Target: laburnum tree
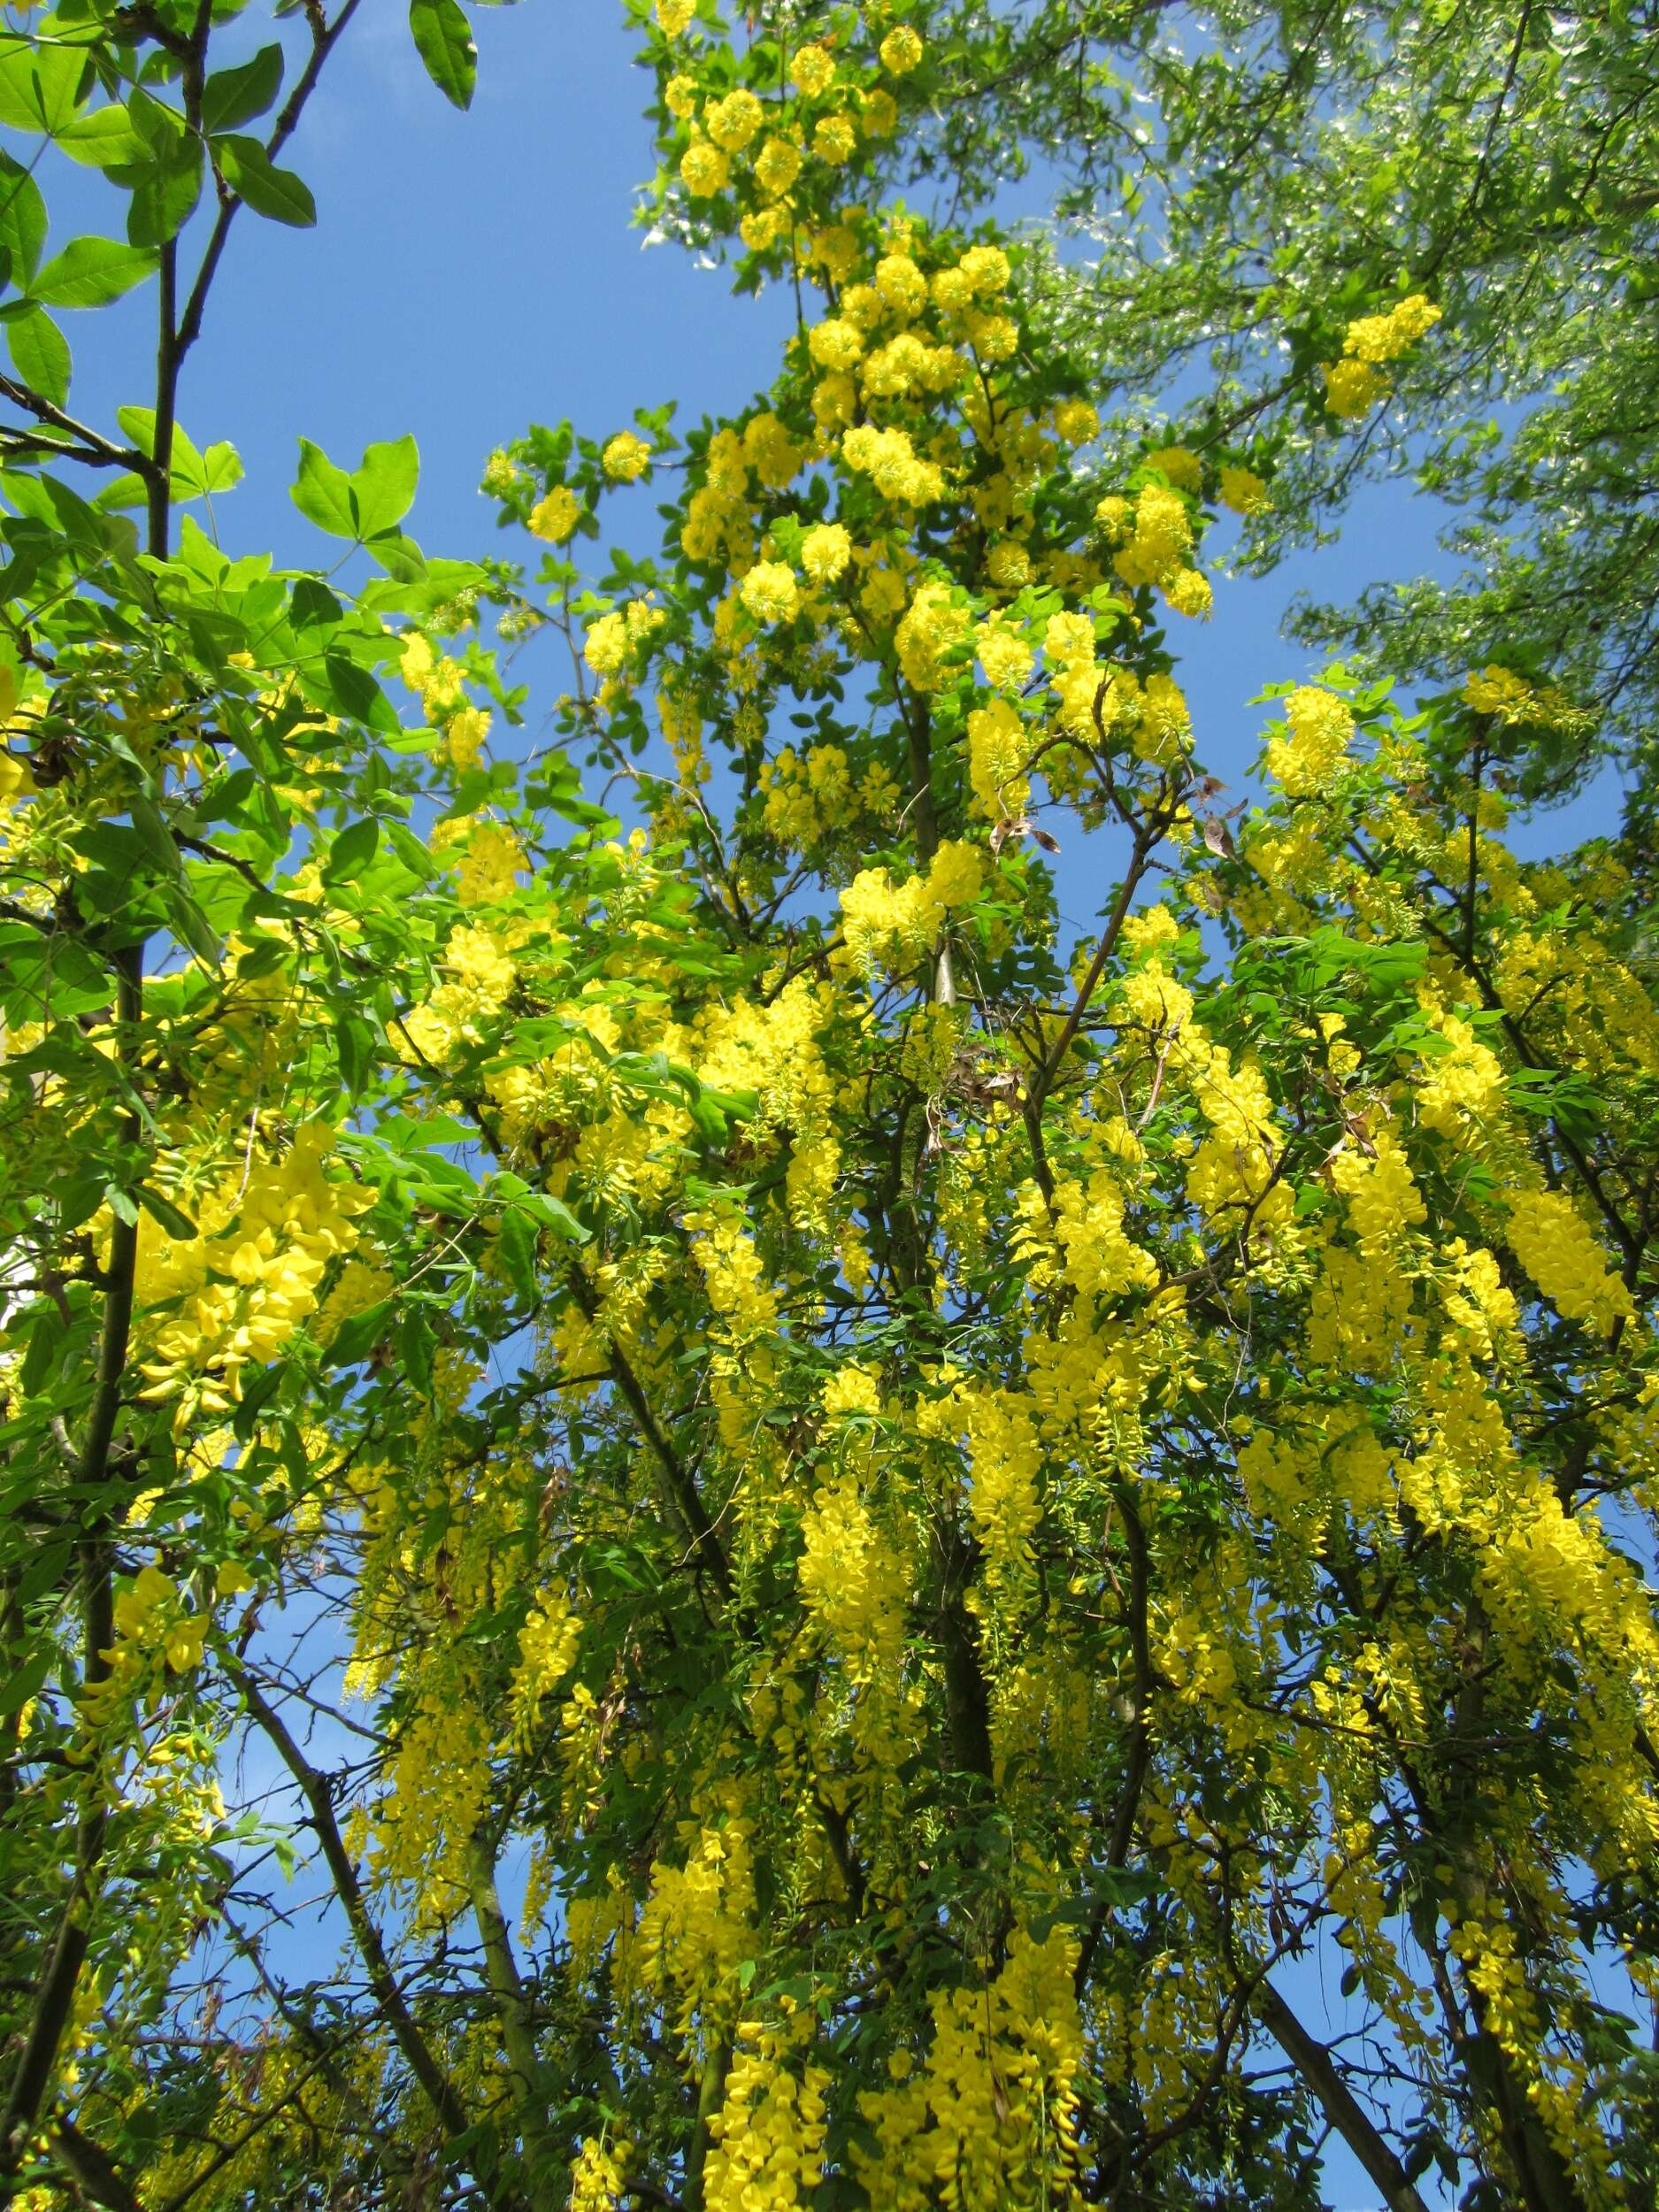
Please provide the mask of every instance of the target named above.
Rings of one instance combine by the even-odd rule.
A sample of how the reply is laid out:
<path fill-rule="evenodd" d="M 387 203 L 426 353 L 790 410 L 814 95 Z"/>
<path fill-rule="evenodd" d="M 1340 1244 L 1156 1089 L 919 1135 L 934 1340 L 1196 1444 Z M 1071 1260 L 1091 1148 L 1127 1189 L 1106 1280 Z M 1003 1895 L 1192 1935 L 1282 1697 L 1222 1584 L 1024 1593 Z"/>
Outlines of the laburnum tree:
<path fill-rule="evenodd" d="M 0 2175 L 28 2212 L 238 2212 L 257 2207 L 790 2212 L 1314 2207 L 1336 2140 L 1391 2207 L 1591 2212 L 1655 2202 L 1659 2070 L 1640 2024 L 1659 1977 L 1659 1632 L 1653 1577 L 1659 1018 L 1647 863 L 1605 842 L 1525 863 L 1504 843 L 1516 767 L 1586 709 L 1519 645 L 1423 700 L 1332 675 L 1271 704 L 1260 805 L 1224 818 L 1174 659 L 1211 605 L 1212 527 L 1272 497 L 1247 442 L 1116 448 L 1089 352 L 1056 334 L 1049 263 L 985 213 L 1023 111 L 994 104 L 1009 21 L 916 0 L 760 6 L 729 26 L 706 0 L 627 0 L 654 92 L 652 220 L 797 304 L 773 380 L 718 422 L 536 428 L 488 463 L 509 557 L 439 562 L 405 535 L 416 455 L 391 441 L 348 471 L 306 446 L 294 497 L 332 541 L 326 577 L 227 555 L 192 513 L 240 465 L 180 426 L 180 379 L 224 250 L 255 217 L 304 222 L 311 196 L 278 158 L 356 1 L 216 61 L 232 7 L 78 0 L 0 41 L 0 119 L 128 194 L 127 240 L 48 241 L 34 161 L 6 165 L 4 539 L 4 1447 Z M 1459 341 L 1435 288 L 1379 280 L 1325 334 L 1317 427 L 1334 467 L 1384 384 Z M 58 313 L 144 283 L 157 305 L 157 383 L 107 434 L 73 415 Z M 549 744 L 533 748 L 501 643 L 570 652 Z M 473 55 L 455 0 L 416 0 L 411 25 L 434 79 L 465 104 Z M 1055 848 L 1102 887 L 1081 944 L 1057 917 Z M 660 555 L 603 549 L 650 490 L 664 500 Z M 1308 2003 L 1310 1960 L 1340 1978 L 1340 2035 Z"/>

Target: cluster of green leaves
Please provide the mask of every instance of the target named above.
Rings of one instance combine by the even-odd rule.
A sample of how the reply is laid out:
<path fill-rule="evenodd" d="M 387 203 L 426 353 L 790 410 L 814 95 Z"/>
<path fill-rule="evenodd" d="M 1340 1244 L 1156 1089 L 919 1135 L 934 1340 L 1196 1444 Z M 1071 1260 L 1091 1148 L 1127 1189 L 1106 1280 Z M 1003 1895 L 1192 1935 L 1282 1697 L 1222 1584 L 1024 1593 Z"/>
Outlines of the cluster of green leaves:
<path fill-rule="evenodd" d="M 359 584 L 221 551 L 210 503 L 242 474 L 229 442 L 197 447 L 178 422 L 180 380 L 238 211 L 300 227 L 316 220 L 310 188 L 278 159 L 357 4 L 304 10 L 302 30 L 247 50 L 244 7 L 165 1 L 137 10 L 76 0 L 0 37 L 0 309 L 12 366 L 0 387 L 0 664 L 6 797 L 28 792 L 27 841 L 0 856 L 0 1016 L 7 1038 L 0 1209 L 5 1332 L 16 1358 L 0 1415 L 4 1517 L 0 1563 L 4 2012 L 6 2066 L 0 2171 L 8 2197 L 36 2169 L 123 2206 L 107 2150 L 88 2147 L 55 2102 L 66 2034 L 96 1988 L 109 2008 L 98 2064 L 116 2095 L 207 1910 L 235 1883 L 250 1825 L 219 1820 L 190 1833 L 162 1803 L 120 1796 L 131 1747 L 113 1717 L 102 1737 L 73 1719 L 107 1678 L 122 1530 L 141 1488 L 225 1549 L 254 1492 L 139 1394 L 129 1336 L 141 1238 L 194 1236 L 193 1193 L 156 1169 L 238 1095 L 278 1007 L 291 1055 L 270 1110 L 348 1117 L 383 1088 L 389 1025 L 425 987 L 454 902 L 412 821 L 430 821 L 429 733 L 407 733 L 380 680 L 397 647 L 388 624 L 467 606 L 485 572 L 426 557 L 402 528 L 418 485 L 413 440 L 373 446 L 350 472 L 307 443 L 293 495 L 303 514 L 374 565 Z M 147 283 L 155 303 L 155 346 L 111 435 L 67 413 L 73 361 L 58 315 L 98 308 Z M 295 1373 L 273 1365 L 245 1395 L 234 1427 L 269 1476 L 304 1495 L 311 1484 L 300 1408 L 329 1400 L 326 1372 L 307 1402 Z M 98 169 L 126 199 L 126 239 L 79 235 L 50 250 L 47 189 L 57 157 Z M 442 91 L 464 107 L 474 81 L 471 33 L 456 0 L 414 0 L 414 43 Z M 169 1711 L 181 1758 L 199 1773 L 222 1754 L 226 1724 L 185 1685 Z M 161 2081 L 129 2110 L 120 2160 L 139 2174 L 163 2142 L 180 2086 Z"/>

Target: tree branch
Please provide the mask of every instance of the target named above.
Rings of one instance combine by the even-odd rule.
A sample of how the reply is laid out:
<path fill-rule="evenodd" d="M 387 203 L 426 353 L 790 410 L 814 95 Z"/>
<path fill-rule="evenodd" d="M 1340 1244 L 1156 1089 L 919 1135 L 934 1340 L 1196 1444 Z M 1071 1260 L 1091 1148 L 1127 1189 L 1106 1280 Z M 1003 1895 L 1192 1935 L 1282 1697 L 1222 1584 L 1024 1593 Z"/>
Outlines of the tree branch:
<path fill-rule="evenodd" d="M 388 1958 L 339 1829 L 327 1778 L 308 1761 L 280 1717 L 243 1668 L 232 1662 L 229 1671 L 250 1711 L 275 1747 L 306 1801 L 322 1853 L 385 2024 L 446 2132 L 452 2139 L 469 2134 L 472 2124 L 467 2111 L 412 2014 Z M 517 2203 L 512 2197 L 491 2191 L 489 2200 L 503 2208 Z"/>
<path fill-rule="evenodd" d="M 1427 2212 L 1427 2208 L 1396 2155 L 1350 2092 L 1329 2051 L 1309 2032 L 1270 1980 L 1263 1978 L 1256 1987 L 1254 2003 L 1263 2021 L 1283 2049 L 1333 2126 L 1381 2193 L 1389 2212 Z"/>

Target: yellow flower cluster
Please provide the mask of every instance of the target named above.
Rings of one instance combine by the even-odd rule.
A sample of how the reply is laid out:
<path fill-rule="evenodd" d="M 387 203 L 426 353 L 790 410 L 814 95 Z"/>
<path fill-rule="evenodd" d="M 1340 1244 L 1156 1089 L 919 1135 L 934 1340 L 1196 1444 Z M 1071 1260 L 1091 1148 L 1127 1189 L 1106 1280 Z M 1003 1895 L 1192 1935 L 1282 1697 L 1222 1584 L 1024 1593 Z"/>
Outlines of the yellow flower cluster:
<path fill-rule="evenodd" d="M 678 2033 L 695 2033 L 710 2048 L 721 2027 L 735 2021 L 741 1998 L 740 1967 L 755 1955 L 757 1934 L 751 1822 L 729 1803 L 716 1824 L 687 1824 L 682 1837 L 687 1852 L 682 1867 L 660 1860 L 652 1868 L 650 1893 L 641 1915 L 638 1939 L 641 1969 L 677 2003 L 672 2016 Z"/>
<path fill-rule="evenodd" d="M 1326 410 L 1340 420 L 1356 419 L 1367 414 L 1391 391 L 1390 381 L 1381 369 L 1366 361 L 1345 358 L 1323 366 Z"/>
<path fill-rule="evenodd" d="M 403 683 L 419 697 L 426 720 L 442 730 L 444 757 L 463 773 L 475 764 L 491 727 L 490 711 L 472 703 L 465 694 L 464 672 L 459 663 L 448 655 L 435 656 L 428 640 L 418 630 L 404 634 L 400 657 L 400 671 Z"/>
<path fill-rule="evenodd" d="M 770 411 L 761 411 L 739 429 L 723 426 L 710 442 L 703 480 L 689 499 L 680 540 L 682 551 L 694 562 L 707 563 L 723 559 L 733 568 L 746 568 L 754 555 L 755 535 L 749 504 L 751 478 L 764 491 L 785 490 L 805 465 L 809 455 Z"/>
<path fill-rule="evenodd" d="M 968 1502 L 971 1521 L 986 1556 L 983 1594 L 976 1591 L 973 1601 L 993 1617 L 1010 1617 L 1024 1604 L 1032 1586 L 1033 1542 L 1041 1515 L 1041 1485 L 1043 1457 L 1034 1406 L 1029 1397 L 1008 1391 L 963 1385 L 956 1396 L 968 1428 L 972 1483 Z"/>
<path fill-rule="evenodd" d="M 1030 803 L 1030 781 L 1025 772 L 1031 744 L 1023 719 L 1011 700 L 997 696 L 987 706 L 972 710 L 968 718 L 970 779 L 976 811 L 995 823 L 1024 816 Z"/>
<path fill-rule="evenodd" d="M 710 1311 L 710 1334 L 715 1348 L 711 1379 L 723 1444 L 741 1458 L 747 1456 L 747 1441 L 765 1410 L 765 1394 L 774 1376 L 780 1315 L 777 1300 L 761 1250 L 738 1215 L 706 1214 L 687 1217 Z"/>
<path fill-rule="evenodd" d="M 861 1493 L 856 1475 L 849 1471 L 820 1488 L 803 1519 L 803 1545 L 798 1569 L 799 1584 L 808 1611 L 831 1648 L 841 1659 L 855 1686 L 875 1681 L 889 1686 L 895 1680 L 903 1647 L 906 1586 L 890 1538 L 879 1525 Z"/>
<path fill-rule="evenodd" d="M 846 1414 L 878 1415 L 880 1409 L 878 1379 L 871 1370 L 856 1364 L 838 1368 L 825 1384 L 824 1404 L 826 1416 L 833 1419 Z"/>
<path fill-rule="evenodd" d="M 1085 1181 L 1057 1182 L 1054 1198 L 1059 1236 L 1064 1249 L 1066 1281 L 1084 1298 L 1116 1298 L 1127 1290 L 1155 1288 L 1160 1273 L 1156 1260 L 1124 1233 L 1124 1193 L 1109 1171 L 1098 1170 Z"/>
<path fill-rule="evenodd" d="M 1140 758 L 1166 765 L 1191 749 L 1191 723 L 1186 700 L 1171 677 L 1156 672 L 1142 682 L 1133 670 L 1117 664 L 1102 666 L 1096 658 L 1093 621 L 1086 615 L 1066 614 L 1051 618 L 1045 630 L 1045 647 L 1060 726 L 1088 747 L 1102 741 L 1126 741 Z M 1064 790 L 1062 769 L 1051 764 L 1048 771 L 1050 786 Z"/>
<path fill-rule="evenodd" d="M 614 608 L 597 617 L 588 625 L 582 656 L 595 673 L 603 677 L 614 675 L 630 662 L 662 626 L 666 618 L 665 609 L 648 600 L 634 600 L 619 610 Z"/>
<path fill-rule="evenodd" d="M 1347 1198 L 1349 1220 L 1363 1253 L 1385 1263 L 1400 1232 L 1418 1225 L 1425 1219 L 1425 1210 L 1409 1162 L 1392 1127 L 1385 1124 L 1376 1128 L 1363 1150 L 1353 1145 L 1340 1151 L 1330 1164 L 1333 1181 Z"/>
<path fill-rule="evenodd" d="M 108 1655 L 119 1674 L 130 1654 L 122 1647 L 159 1648 L 173 1673 L 185 1673 L 199 1663 L 210 1620 L 205 1613 L 186 1613 L 176 1582 L 152 1563 L 141 1569 L 130 1587 L 118 1594 L 112 1609 L 117 1645 Z"/>
<path fill-rule="evenodd" d="M 1270 736 L 1265 756 L 1267 771 L 1289 797 L 1318 796 L 1329 790 L 1351 743 L 1355 731 L 1354 716 L 1345 702 L 1332 693 L 1317 687 L 1300 686 L 1292 690 L 1284 703 L 1286 733 Z"/>
<path fill-rule="evenodd" d="M 1032 673 L 1035 657 L 1032 646 L 1007 618 L 1000 613 L 981 626 L 975 634 L 976 653 L 987 682 L 998 691 L 1018 692 Z"/>
<path fill-rule="evenodd" d="M 450 979 L 437 986 L 424 1002 L 404 1017 L 401 1028 L 411 1051 L 419 1058 L 438 1065 L 449 1060 L 462 1045 L 480 1042 L 494 1018 L 501 1012 L 515 986 L 518 972 L 511 956 L 513 931 L 466 924 L 451 933 L 442 963 Z"/>
<path fill-rule="evenodd" d="M 984 884 L 985 865 L 978 848 L 964 842 L 947 840 L 940 844 L 927 872 L 895 887 L 887 869 L 862 870 L 841 896 L 841 922 L 847 956 L 857 972 L 870 977 L 884 967 L 898 971 L 914 967 L 935 946 L 949 914 L 978 899 Z"/>
<path fill-rule="evenodd" d="M 1248 469 L 1240 465 L 1224 465 L 1219 471 L 1218 496 L 1221 504 L 1241 516 L 1248 518 L 1266 510 L 1271 503 L 1267 487 L 1262 478 Z"/>
<path fill-rule="evenodd" d="M 1356 319 L 1348 324 L 1344 342 L 1344 356 L 1366 363 L 1381 364 L 1399 358 L 1440 319 L 1441 310 L 1419 293 L 1404 297 L 1386 313 Z"/>
<path fill-rule="evenodd" d="M 820 585 L 834 582 L 845 572 L 852 555 L 852 541 L 845 527 L 838 524 L 818 525 L 805 533 L 801 542 L 802 566 L 812 584 Z"/>
<path fill-rule="evenodd" d="M 1495 1256 L 1483 1248 L 1469 1249 L 1460 1238 L 1448 1248 L 1448 1256 L 1456 1266 L 1456 1282 L 1442 1286 L 1442 1301 L 1448 1317 L 1459 1331 L 1472 1357 L 1487 1363 L 1514 1349 L 1520 1320 L 1517 1301 L 1503 1282 Z"/>
<path fill-rule="evenodd" d="M 1095 508 L 1095 522 L 1114 549 L 1111 566 L 1119 578 L 1133 588 L 1156 587 L 1174 611 L 1190 616 L 1208 615 L 1213 598 L 1208 580 L 1190 564 L 1194 538 L 1193 518 L 1179 490 L 1156 483 L 1144 485 L 1133 502 L 1117 494 L 1103 498 Z M 1162 465 L 1175 461 L 1195 463 L 1182 449 L 1171 449 L 1150 457 L 1153 464 Z M 1164 472 L 1178 485 L 1194 472 L 1164 466 Z"/>
<path fill-rule="evenodd" d="M 554 487 L 532 508 L 528 518 L 528 527 L 533 534 L 549 543 L 563 544 L 572 537 L 584 511 L 582 502 L 570 488 L 563 485 Z"/>
<path fill-rule="evenodd" d="M 842 85 L 835 59 L 824 45 L 808 41 L 791 58 L 788 75 L 797 100 L 781 111 L 764 104 L 746 87 L 739 86 L 700 104 L 695 80 L 683 73 L 670 79 L 664 96 L 671 114 L 688 126 L 689 142 L 679 162 L 679 180 L 693 200 L 711 198 L 734 183 L 764 204 L 742 215 L 736 225 L 746 246 L 763 251 L 788 229 L 793 189 L 803 173 L 808 149 L 832 170 L 848 162 L 861 138 L 874 142 L 890 134 L 897 119 L 896 104 L 886 89 Z M 893 75 L 905 74 L 921 58 L 921 44 L 907 26 L 889 34 L 881 49 L 884 67 Z"/>
<path fill-rule="evenodd" d="M 588 2138 L 580 2147 L 572 2168 L 571 2186 L 566 2212 L 614 2212 L 622 2201 L 626 2181 L 625 2147 L 614 2139 Z M 658 0 L 658 16 L 662 18 L 665 7 L 684 7 L 688 20 L 693 0 Z"/>
<path fill-rule="evenodd" d="M 637 480 L 649 466 L 652 448 L 634 432 L 625 431 L 616 434 L 606 443 L 602 455 L 602 466 L 606 476 L 615 481 L 631 483 Z"/>
<path fill-rule="evenodd" d="M 858 797 L 846 751 L 837 745 L 823 743 L 800 756 L 792 746 L 782 749 L 774 760 L 763 763 L 757 782 L 764 801 L 764 818 L 768 832 L 785 846 L 805 852 L 850 825 L 858 811 Z"/>
<path fill-rule="evenodd" d="M 918 33 L 909 25 L 902 25 L 889 33 L 882 42 L 879 50 L 879 58 L 884 68 L 895 74 L 902 74 L 913 70 L 921 61 L 924 51 L 924 42 Z"/>
<path fill-rule="evenodd" d="M 949 586 L 932 580 L 920 587 L 895 631 L 895 647 L 904 678 L 918 692 L 932 693 L 948 683 L 972 656 L 965 649 L 972 621 L 968 609 L 954 601 Z"/>
<path fill-rule="evenodd" d="M 146 1401 L 178 1400 L 180 1424 L 196 1411 L 224 1412 L 240 1398 L 245 1372 L 271 1363 L 315 1314 L 328 1271 L 359 1240 L 355 1217 L 374 1203 L 372 1192 L 324 1172 L 335 1140 L 333 1128 L 313 1122 L 277 1157 L 265 1156 L 227 1177 L 196 1202 L 197 1236 L 179 1239 L 162 1232 L 148 1215 L 142 1217 L 135 1294 Z"/>
<path fill-rule="evenodd" d="M 531 1749 L 544 1696 L 571 1670 L 580 1644 L 580 1624 L 564 1592 L 548 1589 L 534 1602 L 518 1635 L 519 1663 L 514 1676 L 511 1695 L 511 1741 L 520 1752 Z"/>
<path fill-rule="evenodd" d="M 1416 1087 L 1417 1110 L 1422 1123 L 1458 1143 L 1475 1142 L 1501 1110 L 1507 1085 L 1498 1056 L 1481 1041 L 1471 1023 L 1455 1014 L 1432 1009 L 1429 1023 L 1445 1048 L 1427 1061 L 1424 1076 Z"/>
<path fill-rule="evenodd" d="M 795 2047 L 810 2039 L 814 2016 L 808 2011 L 798 2028 L 793 2021 L 776 2028 L 747 2020 L 740 2024 L 739 2039 L 726 2078 L 724 2106 L 710 2124 L 713 2144 L 705 2171 L 706 2200 L 710 2208 L 741 2208 L 741 2212 L 794 2212 L 810 2202 L 822 2177 L 827 2120 L 826 2093 L 833 2078 L 827 2070 L 807 2061 L 797 2073 L 788 2062 Z"/>
<path fill-rule="evenodd" d="M 866 423 L 846 432 L 841 446 L 845 464 L 856 472 L 868 475 L 883 498 L 899 506 L 922 508 L 942 498 L 946 482 L 940 466 L 918 456 L 910 435 L 901 427 L 882 429 Z"/>
<path fill-rule="evenodd" d="M 1530 724 L 1548 728 L 1569 728 L 1591 723 L 1594 718 L 1588 710 L 1576 708 L 1556 685 L 1534 685 L 1502 665 L 1489 664 L 1481 672 L 1471 672 L 1461 688 L 1463 699 L 1475 711 L 1495 717 L 1506 725 Z"/>
<path fill-rule="evenodd" d="M 1246 1052 L 1235 1065 L 1228 1050 L 1206 1040 L 1201 1028 L 1189 1020 L 1183 1023 L 1174 1039 L 1171 1058 L 1186 1071 L 1209 1131 L 1193 1160 L 1187 1179 L 1187 1194 L 1209 1221 L 1224 1221 L 1228 1216 L 1248 1227 L 1253 1237 L 1269 1238 L 1286 1225 L 1294 1204 L 1290 1192 L 1273 1176 L 1283 1141 L 1259 1063 Z"/>
<path fill-rule="evenodd" d="M 426 1656 L 425 1664 L 404 1668 L 404 1682 L 411 1691 L 396 1724 L 386 1770 L 386 1792 L 376 1809 L 368 1849 L 374 1878 L 407 1893 L 417 1927 L 441 1926 L 467 1902 L 466 1855 L 487 1801 L 490 1783 L 489 1743 L 476 1685 L 442 1646 Z"/>
<path fill-rule="evenodd" d="M 1057 1930 L 1041 1943 L 1021 1928 L 1010 1941 L 1006 1962 L 989 1985 L 939 1990 L 932 2000 L 933 2040 L 920 2072 L 902 2047 L 889 2062 L 890 2087 L 860 2093 L 859 2108 L 876 2136 L 873 2152 L 854 2141 L 853 2166 L 872 2202 L 897 2212 L 922 2212 L 941 2200 L 956 2212 L 1034 2212 L 1071 2202 L 1079 2161 L 1078 2139 L 1079 2081 L 1084 2063 L 1084 2039 L 1071 1980 L 1079 1947 Z"/>
<path fill-rule="evenodd" d="M 1564 1193 L 1540 1190 L 1524 1193 L 1510 1201 L 1509 1243 L 1533 1281 L 1566 1319 L 1584 1323 L 1605 1333 L 1635 1311 L 1631 1294 L 1621 1278 L 1612 1270 L 1591 1228 Z"/>
<path fill-rule="evenodd" d="M 1441 311 L 1419 293 L 1404 298 L 1385 314 L 1357 319 L 1347 326 L 1342 359 L 1323 365 L 1326 410 L 1340 419 L 1356 419 L 1369 412 L 1392 388 L 1381 365 L 1400 357 L 1440 319 Z"/>

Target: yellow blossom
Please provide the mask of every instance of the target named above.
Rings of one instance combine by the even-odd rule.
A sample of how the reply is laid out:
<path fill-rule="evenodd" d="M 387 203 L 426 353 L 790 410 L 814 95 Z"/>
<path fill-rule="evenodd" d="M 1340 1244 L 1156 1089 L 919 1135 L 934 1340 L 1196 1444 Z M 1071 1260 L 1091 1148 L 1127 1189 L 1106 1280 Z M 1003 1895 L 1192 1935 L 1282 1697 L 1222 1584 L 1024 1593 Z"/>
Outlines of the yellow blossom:
<path fill-rule="evenodd" d="M 555 486 L 531 511 L 527 523 L 532 534 L 555 544 L 562 544 L 572 537 L 583 511 L 582 503 L 575 493 L 566 486 Z"/>
<path fill-rule="evenodd" d="M 615 481 L 631 482 L 636 480 L 648 468 L 651 452 L 649 445 L 633 432 L 624 431 L 612 437 L 603 448 L 602 461 L 605 474 Z"/>
<path fill-rule="evenodd" d="M 914 70 L 923 58 L 924 45 L 920 35 L 910 26 L 901 26 L 889 32 L 881 43 L 879 53 L 883 67 L 895 76 Z"/>
<path fill-rule="evenodd" d="M 741 588 L 741 603 L 757 621 L 771 626 L 793 620 L 799 603 L 799 588 L 793 571 L 786 563 L 761 562 L 749 571 Z"/>

